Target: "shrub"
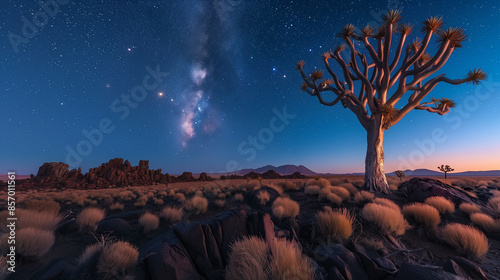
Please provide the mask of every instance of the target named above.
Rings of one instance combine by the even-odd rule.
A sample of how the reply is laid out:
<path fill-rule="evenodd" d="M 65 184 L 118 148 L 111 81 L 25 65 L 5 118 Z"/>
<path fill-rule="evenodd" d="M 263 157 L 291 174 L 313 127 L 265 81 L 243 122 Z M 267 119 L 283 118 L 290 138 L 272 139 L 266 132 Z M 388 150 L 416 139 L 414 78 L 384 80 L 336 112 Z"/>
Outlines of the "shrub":
<path fill-rule="evenodd" d="M 359 189 L 363 188 L 364 184 L 364 180 L 360 179 L 359 180 L 355 180 L 350 183 L 356 188 Z"/>
<path fill-rule="evenodd" d="M 186 198 L 184 194 L 182 193 L 175 193 L 173 196 L 175 200 L 179 201 L 180 202 L 185 202 L 186 200 Z"/>
<path fill-rule="evenodd" d="M 395 203 L 391 200 L 386 198 L 375 198 L 372 202 L 377 204 L 382 205 L 389 207 L 398 211 L 400 211 L 400 207 Z"/>
<path fill-rule="evenodd" d="M 352 225 L 354 221 L 354 217 L 346 209 L 338 210 L 333 210 L 329 207 L 325 207 L 325 210 L 317 213 L 316 216 L 317 225 L 319 236 L 327 243 L 337 243 L 342 241 L 348 238 L 352 235 L 353 230 Z"/>
<path fill-rule="evenodd" d="M 269 279 L 268 276 L 270 268 L 267 255 L 268 249 L 265 241 L 255 236 L 245 237 L 241 240 L 236 242 L 231 245 L 231 252 L 229 256 L 229 262 L 227 265 L 225 273 L 225 279 L 232 280 L 232 279 L 249 280 L 264 280 Z"/>
<path fill-rule="evenodd" d="M 270 262 L 271 272 L 271 277 L 267 279 L 286 279 L 307 280 L 314 279 L 314 268 L 308 258 L 302 254 L 301 250 L 296 243 L 289 242 L 285 239 L 279 239 L 271 245 L 273 254 Z"/>
<path fill-rule="evenodd" d="M 360 204 L 362 204 L 370 202 L 375 198 L 375 195 L 372 193 L 364 190 L 359 192 L 354 195 L 354 202 Z"/>
<path fill-rule="evenodd" d="M 166 219 L 167 223 L 175 223 L 182 220 L 183 213 L 183 209 L 181 208 L 170 207 L 166 207 L 162 209 L 160 213 L 160 218 Z"/>
<path fill-rule="evenodd" d="M 82 229 L 83 228 L 89 228 L 93 230 L 97 227 L 98 224 L 105 216 L 104 210 L 98 208 L 94 208 L 88 207 L 90 208 L 84 208 L 77 216 L 76 220 Z"/>
<path fill-rule="evenodd" d="M 234 196 L 234 199 L 237 201 L 243 201 L 244 199 L 244 195 L 240 193 L 236 193 Z"/>
<path fill-rule="evenodd" d="M 444 241 L 456 249 L 461 253 L 464 253 L 468 255 L 474 255 L 480 257 L 484 255 L 488 250 L 488 241 L 485 235 L 474 227 L 456 223 L 452 223 L 446 225 L 441 231 L 441 235 Z"/>
<path fill-rule="evenodd" d="M 186 202 L 186 209 L 189 211 L 193 211 L 197 214 L 202 214 L 206 212 L 208 207 L 208 200 L 204 197 L 199 196 L 195 196 Z"/>
<path fill-rule="evenodd" d="M 111 210 L 122 210 L 124 209 L 124 205 L 120 203 L 114 203 L 108 208 Z"/>
<path fill-rule="evenodd" d="M 25 209 L 34 211 L 35 212 L 48 212 L 57 215 L 59 212 L 60 208 L 60 204 L 57 202 L 53 200 L 49 200 L 29 199 L 31 200 L 26 200 L 24 203 Z"/>
<path fill-rule="evenodd" d="M 53 245 L 55 241 L 55 237 L 53 231 L 44 230 L 31 227 L 28 227 L 17 230 L 16 235 L 16 250 L 18 254 L 31 259 L 37 259 L 46 254 L 50 249 Z"/>
<path fill-rule="evenodd" d="M 136 247 L 127 242 L 119 241 L 114 243 L 104 246 L 100 255 L 97 270 L 101 277 L 103 277 L 99 279 L 122 279 L 126 275 L 127 271 L 134 267 L 137 261 L 139 253 Z"/>
<path fill-rule="evenodd" d="M 481 210 L 480 206 L 477 205 L 472 203 L 465 203 L 465 202 L 459 205 L 459 210 L 468 214 L 469 215 L 473 213 L 477 213 L 482 211 Z"/>
<path fill-rule="evenodd" d="M 281 197 L 277 197 L 279 198 L 276 198 L 272 205 L 273 213 L 279 219 L 288 217 L 293 218 L 294 218 L 299 214 L 300 208 L 299 204 L 295 201 L 289 198 Z M 282 213 L 279 212 L 275 213 L 275 208 L 279 208 L 277 207 L 282 207 Z"/>
<path fill-rule="evenodd" d="M 494 197 L 491 198 L 488 202 L 488 208 L 492 210 L 497 215 L 499 215 L 500 213 L 500 197 L 497 192 Z"/>
<path fill-rule="evenodd" d="M 225 199 L 226 197 L 227 196 L 223 193 L 219 193 L 221 194 L 218 194 L 218 198 L 221 199 Z"/>
<path fill-rule="evenodd" d="M 321 188 L 319 186 L 315 185 L 311 185 L 307 186 L 304 190 L 305 195 L 306 194 L 313 195 L 317 195 L 319 192 Z"/>
<path fill-rule="evenodd" d="M 350 192 L 346 189 L 342 187 L 338 187 L 334 186 L 335 187 L 330 187 L 330 191 L 335 194 L 342 198 L 343 201 L 345 201 L 349 200 L 350 196 Z"/>
<path fill-rule="evenodd" d="M 261 206 L 262 205 L 266 205 L 268 201 L 269 203 L 270 198 L 270 194 L 266 191 L 261 190 L 261 191 L 258 192 L 257 197 L 260 201 Z"/>
<path fill-rule="evenodd" d="M 158 216 L 148 212 L 144 212 L 139 219 L 139 223 L 143 228 L 144 232 L 146 232 L 146 233 L 154 230 L 158 228 L 159 224 L 159 220 Z"/>
<path fill-rule="evenodd" d="M 367 203 L 363 208 L 361 212 L 361 216 L 366 220 L 374 224 L 384 234 L 390 235 L 391 234 L 399 235 L 403 235 L 409 226 L 407 222 L 404 218 L 399 209 L 397 210 L 393 208 L 383 205 L 374 203 Z"/>
<path fill-rule="evenodd" d="M 429 197 L 423 202 L 425 203 L 432 206 L 438 210 L 440 214 L 450 213 L 454 213 L 455 209 L 454 203 L 444 197 L 440 196 L 431 196 L 433 197 Z"/>
<path fill-rule="evenodd" d="M 480 228 L 487 233 L 496 233 L 500 232 L 500 223 L 492 218 L 492 217 L 486 214 L 482 213 L 471 213 L 470 218 L 472 223 Z"/>
<path fill-rule="evenodd" d="M 435 228 L 440 222 L 440 215 L 437 209 L 427 204 L 421 203 L 416 202 L 408 205 L 406 205 L 402 208 L 402 212 L 405 217 L 413 217 L 416 223 L 422 226 L 429 228 Z"/>
<path fill-rule="evenodd" d="M 282 181 L 284 182 L 279 182 L 278 185 L 282 188 L 287 191 L 295 191 L 300 189 L 298 185 L 296 183 L 288 181 Z"/>
<path fill-rule="evenodd" d="M 323 178 L 317 177 L 312 179 L 311 179 L 306 182 L 306 186 L 315 185 L 320 187 L 321 188 L 327 187 L 331 186 L 330 182 Z"/>

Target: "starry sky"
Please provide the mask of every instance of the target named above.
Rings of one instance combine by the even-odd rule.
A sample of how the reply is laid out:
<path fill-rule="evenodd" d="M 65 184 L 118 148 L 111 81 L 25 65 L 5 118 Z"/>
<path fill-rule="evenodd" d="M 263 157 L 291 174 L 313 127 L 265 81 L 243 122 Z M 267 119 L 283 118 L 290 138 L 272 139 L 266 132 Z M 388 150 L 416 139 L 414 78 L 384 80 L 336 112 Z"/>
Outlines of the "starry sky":
<path fill-rule="evenodd" d="M 65 162 L 72 168 L 81 167 L 83 172 L 115 157 L 127 158 L 134 166 L 142 159 L 149 160 L 151 168 L 174 174 L 184 172 L 222 172 L 267 165 L 302 164 L 317 172 L 345 173 L 363 171 L 366 148 L 366 133 L 352 112 L 339 105 L 327 107 L 300 90 L 302 80 L 295 68 L 296 61 L 306 60 L 306 71 L 323 68 L 321 54 L 342 42 L 336 35 L 348 22 L 362 28 L 367 24 L 380 25 L 381 15 L 391 8 L 403 11 L 403 21 L 416 25 L 412 37 L 420 36 L 421 22 L 431 16 L 442 16 L 446 26 L 465 28 L 467 39 L 440 71 L 451 78 L 463 78 L 473 67 L 480 67 L 488 73 L 488 80 L 481 86 L 440 84 L 429 96 L 453 98 L 458 107 L 445 117 L 423 111 L 414 111 L 385 133 L 386 170 L 426 168 L 433 169 L 438 165 L 449 164 L 457 171 L 500 169 L 500 73 L 500 6 L 498 1 L 367 1 L 245 1 L 241 0 L 129 1 L 125 0 L 49 1 L 43 2 L 5 0 L 0 5 L 0 76 L 1 106 L 0 175 L 12 170 L 20 174 L 36 173 L 43 162 Z M 437 130 L 442 136 L 438 142 L 432 139 Z"/>

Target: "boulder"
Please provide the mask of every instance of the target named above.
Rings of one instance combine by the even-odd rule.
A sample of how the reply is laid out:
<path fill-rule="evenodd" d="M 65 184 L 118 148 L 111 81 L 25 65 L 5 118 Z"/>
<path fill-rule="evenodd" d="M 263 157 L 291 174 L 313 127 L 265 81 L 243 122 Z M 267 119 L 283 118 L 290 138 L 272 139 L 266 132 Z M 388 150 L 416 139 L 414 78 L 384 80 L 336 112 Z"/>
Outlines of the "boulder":
<path fill-rule="evenodd" d="M 471 278 L 476 279 L 487 280 L 488 278 L 480 267 L 474 263 L 462 257 L 452 257 L 451 260 L 458 264 Z"/>
<path fill-rule="evenodd" d="M 122 239 L 128 237 L 132 231 L 132 228 L 128 222 L 123 219 L 119 218 L 113 218 L 109 219 L 105 219 L 99 223 L 96 231 L 98 234 L 102 234 L 111 233 L 111 236 L 117 237 L 118 239 Z"/>
<path fill-rule="evenodd" d="M 443 270 L 454 274 L 462 277 L 466 279 L 471 279 L 465 270 L 460 267 L 456 262 L 450 259 L 448 259 L 443 265 Z"/>
<path fill-rule="evenodd" d="M 321 246 L 314 251 L 314 258 L 318 264 L 327 270 L 329 274 L 329 279 L 361 280 L 370 279 L 354 254 L 343 246 L 339 244 L 330 244 L 328 245 Z"/>
<path fill-rule="evenodd" d="M 399 190 L 403 192 L 407 197 L 409 201 L 423 202 L 427 198 L 433 196 L 442 196 L 449 199 L 457 205 L 462 204 L 460 203 L 465 202 L 474 203 L 473 198 L 465 192 L 454 187 L 433 179 L 427 178 L 420 178 L 414 177 L 408 181 L 401 184 Z"/>

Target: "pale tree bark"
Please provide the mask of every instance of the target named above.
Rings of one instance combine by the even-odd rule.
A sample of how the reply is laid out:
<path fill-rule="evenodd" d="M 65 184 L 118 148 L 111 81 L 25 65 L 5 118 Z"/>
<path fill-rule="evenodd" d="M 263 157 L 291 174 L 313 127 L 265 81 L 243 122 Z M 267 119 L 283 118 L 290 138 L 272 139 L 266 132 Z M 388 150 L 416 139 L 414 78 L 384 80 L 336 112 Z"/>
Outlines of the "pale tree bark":
<path fill-rule="evenodd" d="M 370 126 L 367 131 L 367 149 L 365 163 L 365 188 L 371 191 L 386 192 L 390 189 L 386 179 L 384 165 L 384 153 L 383 149 L 384 129 L 382 126 L 382 121 L 378 117 Z"/>
<path fill-rule="evenodd" d="M 440 29 L 443 24 L 441 18 L 432 17 L 424 21 L 422 30 L 425 34 L 422 40 L 415 38 L 404 51 L 405 44 L 412 31 L 412 25 L 397 23 L 401 18 L 400 11 L 391 11 L 384 17 L 385 23 L 375 32 L 371 26 L 364 27 L 361 34 L 355 34 L 356 28 L 352 25 L 346 25 L 343 31 L 337 35 L 345 41 L 344 45 L 337 46 L 334 50 L 323 54 L 323 61 L 330 79 L 324 79 L 324 72 L 316 70 L 307 76 L 303 70 L 304 62 L 296 63 L 304 82 L 300 88 L 310 95 L 316 97 L 321 104 L 327 106 L 334 106 L 339 103 L 354 113 L 356 117 L 367 132 L 367 152 L 365 162 L 365 187 L 371 191 L 390 192 L 385 175 L 383 146 L 384 131 L 397 123 L 412 110 L 419 110 L 443 115 L 449 113 L 456 103 L 447 98 L 433 98 L 428 102 L 422 101 L 440 82 L 455 85 L 466 83 L 477 84 L 486 78 L 486 73 L 477 68 L 469 72 L 464 79 L 449 79 L 443 74 L 432 77 L 447 61 L 456 48 L 460 48 L 465 36 L 461 28 Z M 438 36 L 439 47 L 433 57 L 426 52 L 434 35 Z M 367 49 L 363 53 L 356 50 L 355 39 Z M 345 61 L 340 53 L 346 50 L 350 52 L 349 61 Z M 339 70 L 337 75 L 330 63 L 331 59 L 336 62 Z M 398 43 L 392 38 L 395 33 L 399 33 Z M 407 103 L 399 104 L 404 96 L 408 97 Z M 322 95 L 333 94 L 334 98 L 327 99 Z M 391 45 L 397 47 L 392 58 Z"/>

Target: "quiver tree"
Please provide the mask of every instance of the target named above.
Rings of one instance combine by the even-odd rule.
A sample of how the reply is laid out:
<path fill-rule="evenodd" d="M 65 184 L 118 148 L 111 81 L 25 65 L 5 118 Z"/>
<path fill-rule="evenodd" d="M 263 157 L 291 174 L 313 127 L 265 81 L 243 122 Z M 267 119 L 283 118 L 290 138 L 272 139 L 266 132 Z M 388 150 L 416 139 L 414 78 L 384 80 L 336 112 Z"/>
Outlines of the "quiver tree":
<path fill-rule="evenodd" d="M 401 16 L 400 11 L 391 11 L 384 18 L 384 24 L 375 32 L 374 27 L 366 26 L 359 35 L 355 31 L 355 27 L 349 24 L 337 35 L 344 40 L 345 44 L 339 45 L 333 50 L 323 54 L 324 65 L 331 78 L 324 78 L 324 72 L 316 70 L 307 76 L 304 71 L 304 61 L 298 61 L 297 66 L 304 81 L 301 88 L 310 95 L 317 97 L 320 103 L 327 106 L 334 106 L 339 102 L 354 113 L 367 132 L 367 150 L 365 164 L 365 187 L 373 191 L 389 192 L 389 187 L 385 176 L 383 144 L 384 131 L 397 123 L 412 110 L 423 110 L 441 115 L 447 114 L 456 105 L 452 100 L 445 98 L 432 98 L 427 102 L 422 101 L 438 84 L 445 83 L 455 85 L 466 83 L 477 84 L 486 78 L 486 74 L 480 69 L 471 70 L 464 79 L 451 79 L 442 74 L 434 75 L 448 60 L 454 50 L 461 47 L 461 43 L 466 39 L 462 28 L 440 29 L 443 25 L 442 19 L 433 17 L 424 21 L 422 31 L 424 35 L 422 40 L 416 38 L 405 47 L 412 31 L 412 25 L 399 23 Z M 434 55 L 430 56 L 426 51 L 431 43 L 432 37 L 436 37 L 439 47 Z M 338 64 L 341 75 L 337 75 L 329 62 L 334 61 Z M 349 50 L 349 61 L 345 60 L 340 54 L 345 50 Z M 355 41 L 359 41 L 365 50 L 358 50 Z M 391 45 L 396 45 L 395 53 L 391 55 Z M 324 98 L 324 94 L 333 94 L 333 98 Z M 395 37 L 400 37 L 397 45 Z"/>
<path fill-rule="evenodd" d="M 396 176 L 400 179 L 400 182 L 402 182 L 402 178 L 406 177 L 405 176 L 405 175 L 404 171 L 400 170 L 396 170 L 398 171 L 395 171 Z"/>
<path fill-rule="evenodd" d="M 447 173 L 450 172 L 454 171 L 455 170 L 448 165 L 442 165 L 437 167 L 440 171 L 444 172 L 445 178 L 446 180 L 447 178 Z"/>

